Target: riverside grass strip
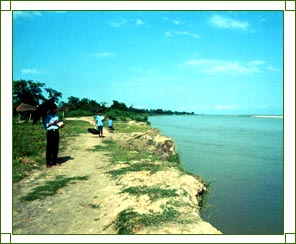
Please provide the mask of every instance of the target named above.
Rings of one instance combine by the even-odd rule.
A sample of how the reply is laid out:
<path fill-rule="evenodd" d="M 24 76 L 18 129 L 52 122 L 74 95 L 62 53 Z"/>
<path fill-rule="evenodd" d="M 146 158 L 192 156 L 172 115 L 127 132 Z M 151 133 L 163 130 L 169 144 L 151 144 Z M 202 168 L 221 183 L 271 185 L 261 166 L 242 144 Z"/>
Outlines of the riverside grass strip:
<path fill-rule="evenodd" d="M 162 211 L 157 213 L 140 213 L 131 208 L 126 209 L 122 211 L 118 214 L 116 219 L 113 224 L 113 228 L 117 231 L 117 234 L 128 234 L 126 235 L 134 234 L 138 232 L 146 227 L 153 227 L 151 226 L 157 227 L 167 223 L 183 224 L 192 224 L 193 220 L 187 219 L 182 217 L 182 213 L 177 210 L 167 202 L 168 203 L 162 206 Z"/>
<path fill-rule="evenodd" d="M 129 187 L 123 190 L 122 193 L 127 193 L 131 195 L 137 196 L 148 195 L 151 201 L 155 201 L 161 198 L 177 197 L 180 194 L 177 194 L 176 189 L 165 189 L 159 186 L 154 186 L 148 187 L 150 186 L 140 185 L 142 186 L 130 187 Z"/>
<path fill-rule="evenodd" d="M 137 232 L 143 228 L 149 226 L 157 226 L 162 224 L 166 222 L 173 222 L 177 221 L 177 220 L 180 215 L 180 213 L 173 208 L 169 207 L 171 208 L 166 208 L 163 212 L 156 214 L 141 214 L 132 209 L 133 208 L 126 209 L 119 213 L 115 221 L 114 227 L 117 232 L 117 234 L 133 234 Z"/>
<path fill-rule="evenodd" d="M 111 170 L 106 173 L 108 173 L 114 178 L 122 176 L 124 174 L 132 172 L 149 171 L 150 171 L 150 174 L 153 174 L 159 171 L 162 171 L 166 169 L 162 166 L 164 165 L 155 164 L 154 162 L 137 162 L 139 163 L 128 164 L 128 166 L 117 169 Z"/>
<path fill-rule="evenodd" d="M 130 147 L 130 145 L 126 144 L 124 145 L 109 139 L 110 140 L 104 140 L 103 143 L 107 146 L 103 148 L 110 153 L 111 153 L 112 157 L 111 162 L 115 164 L 121 162 L 127 162 L 139 160 L 156 161 L 161 160 L 159 156 L 157 154 L 145 151 L 146 150 L 137 150 Z M 100 150 L 103 149 L 99 147 L 96 149 Z"/>

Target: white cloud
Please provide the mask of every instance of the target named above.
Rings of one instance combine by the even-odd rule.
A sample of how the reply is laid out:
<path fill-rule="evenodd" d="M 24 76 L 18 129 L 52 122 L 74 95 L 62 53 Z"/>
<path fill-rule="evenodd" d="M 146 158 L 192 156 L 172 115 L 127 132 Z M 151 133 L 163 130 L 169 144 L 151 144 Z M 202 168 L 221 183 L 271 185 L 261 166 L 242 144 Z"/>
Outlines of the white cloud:
<path fill-rule="evenodd" d="M 32 18 L 36 16 L 41 16 L 42 14 L 42 12 L 40 11 L 15 11 L 14 10 L 13 15 L 14 20 L 24 18 Z"/>
<path fill-rule="evenodd" d="M 266 62 L 259 60 L 257 60 L 251 61 L 247 63 L 238 62 L 238 61 L 227 60 L 211 59 L 206 59 L 203 58 L 199 59 L 191 59 L 184 62 L 185 66 L 192 67 L 199 71 L 209 74 L 215 74 L 234 75 L 243 74 L 245 75 L 250 74 L 257 73 L 261 71 L 260 66 Z"/>
<path fill-rule="evenodd" d="M 108 25 L 114 28 L 121 28 L 127 26 L 140 26 L 145 24 L 143 20 L 141 19 L 127 19 L 122 17 L 118 20 L 107 23 L 110 24 Z"/>
<path fill-rule="evenodd" d="M 94 55 L 95 57 L 100 58 L 111 58 L 116 56 L 116 53 L 112 52 L 109 52 L 105 51 L 103 52 L 99 52 Z"/>
<path fill-rule="evenodd" d="M 123 18 L 118 19 L 120 20 L 110 22 L 108 23 L 111 27 L 118 28 L 122 27 L 123 26 L 128 22 L 128 20 L 122 17 Z"/>
<path fill-rule="evenodd" d="M 21 72 L 23 74 L 39 74 L 42 72 L 40 71 L 35 68 L 25 68 L 27 69 L 22 69 Z"/>
<path fill-rule="evenodd" d="M 144 24 L 144 21 L 140 19 L 136 19 L 135 22 L 136 25 L 139 26 Z"/>
<path fill-rule="evenodd" d="M 171 19 L 167 17 L 164 17 L 163 19 L 168 22 L 173 23 L 173 24 L 178 26 L 181 25 L 182 22 L 179 20 L 175 19 Z"/>
<path fill-rule="evenodd" d="M 276 68 L 271 65 L 269 65 L 266 69 L 269 71 L 276 72 L 280 72 L 280 69 Z"/>
<path fill-rule="evenodd" d="M 166 31 L 165 34 L 166 37 L 172 37 L 177 35 L 184 36 L 188 36 L 194 38 L 201 38 L 201 36 L 195 33 L 190 32 L 186 31 Z"/>
<path fill-rule="evenodd" d="M 214 26 L 219 28 L 228 29 L 233 29 L 246 31 L 249 27 L 249 23 L 245 21 L 242 21 L 227 17 L 223 17 L 219 15 L 213 15 L 210 19 L 210 23 Z"/>
<path fill-rule="evenodd" d="M 173 36 L 172 32 L 168 31 L 166 31 L 165 34 L 166 37 L 172 37 Z"/>
<path fill-rule="evenodd" d="M 13 14 L 13 19 L 15 20 L 20 19 L 31 18 L 38 17 L 42 16 L 44 12 L 48 13 L 57 14 L 62 14 L 67 12 L 69 11 L 41 11 L 43 12 L 39 11 L 14 11 Z"/>
<path fill-rule="evenodd" d="M 265 64 L 266 62 L 262 60 L 253 60 L 247 63 L 249 64 L 247 65 L 254 66 L 252 65 L 256 66 L 259 65 L 257 66 Z"/>

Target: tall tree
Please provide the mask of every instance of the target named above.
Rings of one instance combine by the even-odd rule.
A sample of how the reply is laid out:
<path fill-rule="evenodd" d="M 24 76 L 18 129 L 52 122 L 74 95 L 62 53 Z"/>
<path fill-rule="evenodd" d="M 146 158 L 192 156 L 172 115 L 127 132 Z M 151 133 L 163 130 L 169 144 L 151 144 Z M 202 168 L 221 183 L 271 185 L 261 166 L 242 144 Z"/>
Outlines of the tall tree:
<path fill-rule="evenodd" d="M 45 88 L 45 89 L 48 94 L 48 99 L 49 99 L 53 98 L 55 103 L 58 103 L 59 101 L 62 97 L 62 93 L 55 90 L 51 88 Z"/>
<path fill-rule="evenodd" d="M 68 105 L 70 109 L 70 110 L 74 110 L 79 109 L 80 105 L 80 99 L 76 97 L 72 96 L 71 96 L 69 97 L 68 98 Z"/>
<path fill-rule="evenodd" d="M 119 102 L 115 100 L 113 100 L 113 104 L 111 106 L 112 109 L 117 109 L 125 111 L 129 111 L 128 110 L 127 106 L 123 103 Z"/>
<path fill-rule="evenodd" d="M 35 82 L 31 80 L 25 81 L 27 80 L 20 79 L 22 80 L 13 81 L 13 103 L 15 106 L 21 103 L 26 103 L 32 105 L 39 105 L 39 103 L 45 100 L 45 98 L 42 93 L 42 88 L 46 84 L 39 82 Z"/>

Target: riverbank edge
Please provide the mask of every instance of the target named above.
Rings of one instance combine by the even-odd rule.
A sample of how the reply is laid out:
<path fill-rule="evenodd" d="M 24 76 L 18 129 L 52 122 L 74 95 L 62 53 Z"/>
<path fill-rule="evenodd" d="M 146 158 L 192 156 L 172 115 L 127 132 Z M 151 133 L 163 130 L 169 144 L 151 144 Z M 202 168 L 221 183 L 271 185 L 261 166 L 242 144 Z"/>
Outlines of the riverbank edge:
<path fill-rule="evenodd" d="M 176 150 L 173 140 L 162 135 L 159 130 L 153 128 L 145 123 L 126 122 L 119 124 L 115 123 L 115 134 L 104 130 L 105 138 L 100 138 L 96 135 L 81 132 L 93 122 L 93 117 L 71 118 L 88 122 L 79 132 L 62 137 L 61 142 L 65 145 L 61 151 L 59 157 L 66 161 L 62 167 L 44 168 L 35 171 L 29 176 L 14 184 L 13 199 L 13 234 L 149 234 L 166 234 L 170 235 L 181 234 L 197 235 L 202 234 L 223 234 L 210 224 L 202 220 L 199 212 L 200 208 L 198 198 L 206 191 L 204 182 L 195 176 L 185 172 L 175 156 Z M 55 223 L 50 229 L 48 227 Z M 59 184 L 63 182 L 68 184 Z"/>
<path fill-rule="evenodd" d="M 130 150 L 145 151 L 158 155 L 162 160 L 151 163 L 160 164 L 164 164 L 165 166 L 170 165 L 168 169 L 166 169 L 164 173 L 157 172 L 156 174 L 164 176 L 164 182 L 166 190 L 173 190 L 177 192 L 188 192 L 179 199 L 175 198 L 174 200 L 187 203 L 187 207 L 180 208 L 177 210 L 183 213 L 181 214 L 192 214 L 190 221 L 183 221 L 187 224 L 176 223 L 171 225 L 171 231 L 169 227 L 165 227 L 167 223 L 160 228 L 144 228 L 140 231 L 136 232 L 140 234 L 166 234 L 175 234 L 174 231 L 178 234 L 223 234 L 209 223 L 201 219 L 200 210 L 202 208 L 204 197 L 207 192 L 207 184 L 197 175 L 191 174 L 185 170 L 179 158 L 175 143 L 173 139 L 162 134 L 160 130 L 151 126 L 152 125 L 141 122 L 130 121 L 126 124 L 134 124 L 138 126 L 147 126 L 147 129 L 143 132 L 138 132 L 126 133 L 126 134 L 116 138 L 116 141 L 122 144 L 128 143 Z M 155 181 L 155 177 L 147 177 L 145 184 L 149 186 L 156 185 L 160 185 L 159 181 Z M 126 179 L 122 178 L 117 182 L 126 182 Z M 126 185 L 125 187 L 134 187 L 134 183 L 130 185 Z M 138 159 L 137 161 L 145 162 L 146 159 Z"/>

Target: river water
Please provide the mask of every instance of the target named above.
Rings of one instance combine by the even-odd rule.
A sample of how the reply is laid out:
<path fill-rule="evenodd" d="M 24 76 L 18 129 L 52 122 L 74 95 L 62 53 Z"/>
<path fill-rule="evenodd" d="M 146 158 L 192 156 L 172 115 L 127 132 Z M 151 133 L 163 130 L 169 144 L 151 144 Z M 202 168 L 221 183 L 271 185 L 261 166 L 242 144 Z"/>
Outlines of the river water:
<path fill-rule="evenodd" d="M 203 219 L 209 222 L 224 234 L 261 234 L 283 234 L 283 131 L 283 118 L 261 118 L 242 116 L 225 116 L 203 115 L 191 116 L 163 116 L 149 117 L 152 127 L 157 128 L 165 135 L 172 138 L 175 142 L 184 168 L 188 171 L 197 174 L 209 184 L 209 192 L 206 196 L 206 203 L 201 212 Z"/>

